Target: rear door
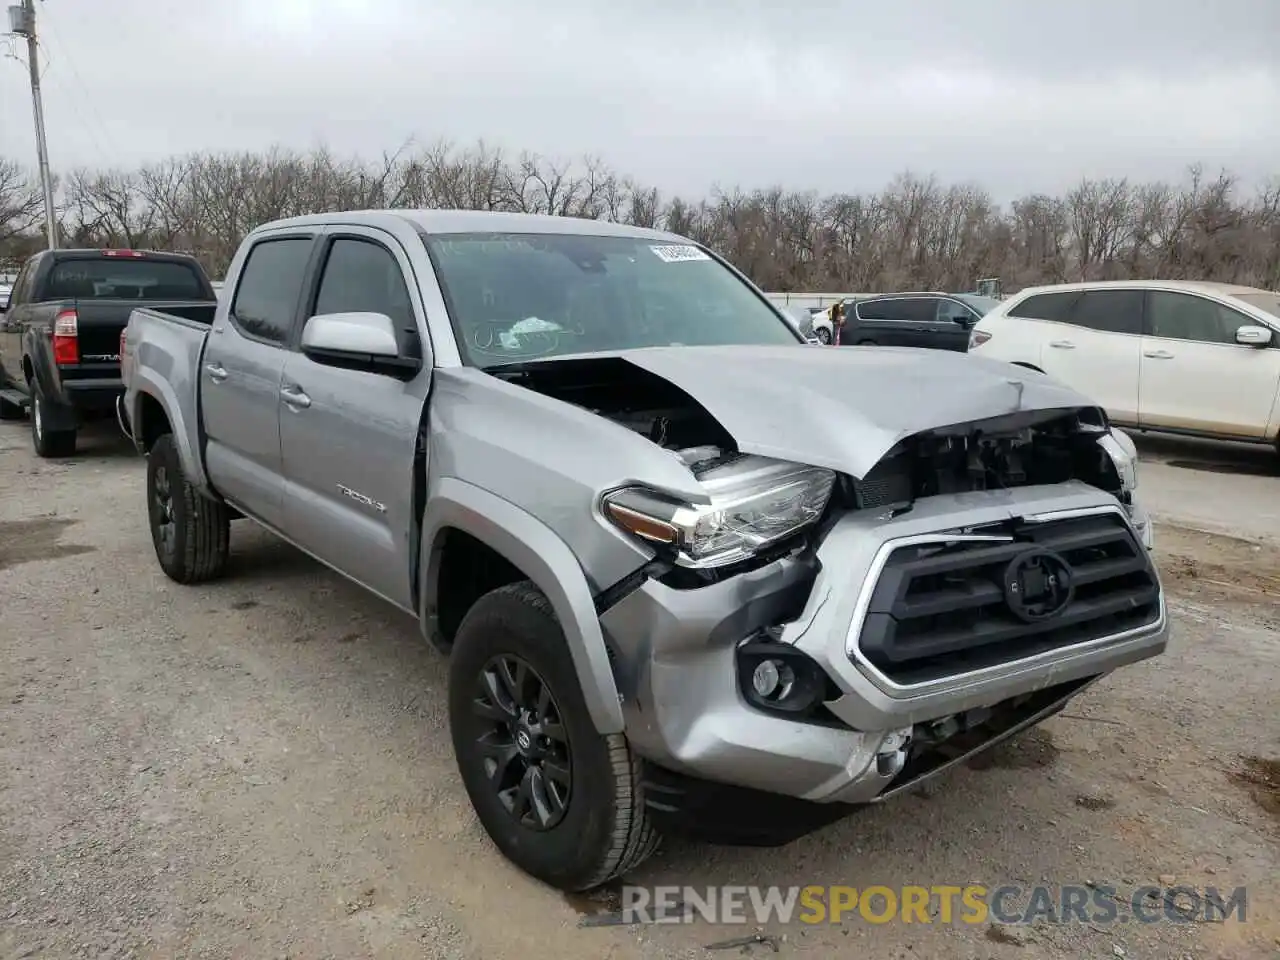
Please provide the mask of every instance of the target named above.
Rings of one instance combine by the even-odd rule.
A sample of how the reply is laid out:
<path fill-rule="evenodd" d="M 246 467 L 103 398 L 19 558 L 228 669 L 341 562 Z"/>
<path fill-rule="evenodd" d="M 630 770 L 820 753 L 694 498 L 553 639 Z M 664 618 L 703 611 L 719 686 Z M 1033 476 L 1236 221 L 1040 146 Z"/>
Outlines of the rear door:
<path fill-rule="evenodd" d="M 858 302 L 855 307 L 859 322 L 855 334 L 854 343 L 869 340 L 879 345 L 920 347 L 926 345 L 931 332 L 936 313 L 936 307 L 933 301 L 925 298 L 886 298 L 875 300 Z"/>
<path fill-rule="evenodd" d="M 207 437 L 205 460 L 210 481 L 221 494 L 245 512 L 275 528 L 280 529 L 283 484 L 279 416 L 281 378 L 286 357 L 286 347 L 301 308 L 301 298 L 317 235 L 315 231 L 265 235 L 248 250 L 234 286 L 233 301 L 212 327 L 199 371 L 202 421 Z"/>
<path fill-rule="evenodd" d="M 418 520 L 413 514 L 414 462 L 422 409 L 430 384 L 430 361 L 424 311 L 409 254 L 393 235 L 372 228 L 334 227 L 326 234 L 315 291 L 301 325 L 312 315 L 351 312 L 373 312 L 391 316 L 399 332 L 401 354 L 423 360 L 423 371 L 407 382 L 382 374 L 318 364 L 296 349 L 288 354 L 283 373 L 280 432 L 285 480 L 284 531 L 292 541 L 394 604 L 412 610 L 411 572 L 414 568 L 409 532 Z"/>
<path fill-rule="evenodd" d="M 1234 340 L 1239 326 L 1258 325 L 1258 321 L 1218 301 L 1190 293 L 1154 290 L 1147 293 L 1146 334 L 1141 341 L 1141 382 L 1139 396 L 1139 423 L 1146 428 L 1184 430 L 1256 440 L 1265 436 L 1280 378 L 1280 347 L 1274 334 L 1270 346 L 1260 347 L 1239 344 Z"/>
<path fill-rule="evenodd" d="M 1116 289 L 1097 289 L 1066 294 L 1068 300 L 1045 305 L 1055 318 L 1044 325 L 1040 365 L 1046 374 L 1077 390 L 1104 408 L 1113 419 L 1124 424 L 1137 424 L 1143 299 L 1142 290 Z M 1022 311 L 1028 312 L 1036 306 L 1028 304 Z"/>

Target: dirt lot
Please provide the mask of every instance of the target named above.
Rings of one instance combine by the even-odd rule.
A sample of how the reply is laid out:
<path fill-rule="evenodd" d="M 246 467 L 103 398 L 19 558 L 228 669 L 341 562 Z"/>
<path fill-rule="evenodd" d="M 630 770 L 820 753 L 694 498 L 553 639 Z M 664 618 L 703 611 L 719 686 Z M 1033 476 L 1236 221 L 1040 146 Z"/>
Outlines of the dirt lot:
<path fill-rule="evenodd" d="M 235 573 L 216 586 L 182 589 L 164 579 L 154 561 L 145 528 L 141 463 L 105 429 L 73 463 L 36 462 L 23 423 L 0 425 L 0 943 L 0 957 L 475 958 L 667 958 L 733 956 L 706 947 L 753 931 L 724 925 L 582 927 L 585 906 L 516 874 L 493 850 L 474 821 L 453 766 L 443 711 L 443 664 L 409 621 L 299 554 L 251 529 L 235 530 Z M 671 845 L 632 880 L 654 884 L 1114 884 L 1123 892 L 1147 883 L 1248 887 L 1248 922 L 1007 927 L 867 924 L 771 929 L 778 956 L 909 958 L 1253 958 L 1280 953 L 1280 814 L 1275 765 L 1280 756 L 1280 543 L 1211 535 L 1165 522 L 1157 532 L 1177 627 L 1168 655 L 1109 678 L 1056 719 L 918 795 L 856 816 L 779 851 Z M 1189 482 L 1202 484 L 1191 519 L 1248 512 L 1243 484 L 1263 483 L 1258 511 L 1273 510 L 1280 480 L 1192 470 L 1165 462 L 1148 473 L 1160 516 L 1173 521 Z"/>

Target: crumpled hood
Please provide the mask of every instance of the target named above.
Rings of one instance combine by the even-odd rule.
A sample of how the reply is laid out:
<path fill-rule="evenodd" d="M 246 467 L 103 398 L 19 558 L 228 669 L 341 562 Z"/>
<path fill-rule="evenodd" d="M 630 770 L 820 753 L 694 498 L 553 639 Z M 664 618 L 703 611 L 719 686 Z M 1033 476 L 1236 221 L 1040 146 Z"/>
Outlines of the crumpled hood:
<path fill-rule="evenodd" d="M 1003 362 L 951 351 L 879 347 L 847 348 L 736 346 L 732 347 L 663 347 L 621 352 L 617 356 L 680 387 L 719 420 L 743 452 L 834 469 L 862 479 L 897 442 L 921 431 L 1021 412 L 1097 408 L 1088 398 L 1034 371 Z"/>

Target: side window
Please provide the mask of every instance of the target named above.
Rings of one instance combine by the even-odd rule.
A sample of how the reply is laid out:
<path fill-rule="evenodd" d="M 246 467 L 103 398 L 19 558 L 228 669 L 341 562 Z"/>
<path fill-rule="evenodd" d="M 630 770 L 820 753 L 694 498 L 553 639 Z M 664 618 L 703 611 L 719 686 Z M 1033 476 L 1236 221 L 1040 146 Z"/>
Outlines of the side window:
<path fill-rule="evenodd" d="M 1171 339 L 1188 340 L 1210 343 L 1235 344 L 1235 336 L 1237 328 L 1252 322 L 1246 316 L 1210 300 L 1193 295 L 1152 290 L 1148 295 L 1148 336 Z"/>
<path fill-rule="evenodd" d="M 948 321 L 955 322 L 975 322 L 979 319 L 971 309 L 958 301 L 943 298 L 938 301 L 936 319 L 940 322 Z"/>
<path fill-rule="evenodd" d="M 339 237 L 332 243 L 325 264 L 313 314 L 352 312 L 373 312 L 388 315 L 400 329 L 416 330 L 410 298 L 400 265 L 390 251 L 376 242 Z"/>
<path fill-rule="evenodd" d="M 913 322 L 932 322 L 936 319 L 938 307 L 937 300 L 933 298 L 915 298 L 900 301 L 900 312 L 903 319 Z"/>
<path fill-rule="evenodd" d="M 1142 331 L 1143 290 L 1096 290 L 1085 292 L 1075 304 L 1069 321 L 1075 325 L 1096 331 L 1140 335 Z"/>
<path fill-rule="evenodd" d="M 858 302 L 856 306 L 857 315 L 860 319 L 873 320 L 890 320 L 895 321 L 907 319 L 905 308 L 906 300 L 896 299 L 887 299 L 883 300 Z"/>
<path fill-rule="evenodd" d="M 1068 322 L 1072 307 L 1081 294 L 1077 292 L 1063 292 L 1032 295 L 1020 303 L 1015 305 L 1007 311 L 1007 316 L 1029 319 Z"/>
<path fill-rule="evenodd" d="M 312 237 L 260 241 L 253 247 L 239 276 L 230 313 L 233 322 L 247 334 L 273 343 L 282 344 L 287 340 L 294 320 L 313 243 Z"/>
<path fill-rule="evenodd" d="M 39 257 L 34 256 L 29 258 L 20 270 L 10 294 L 10 308 L 30 301 L 30 289 Z"/>

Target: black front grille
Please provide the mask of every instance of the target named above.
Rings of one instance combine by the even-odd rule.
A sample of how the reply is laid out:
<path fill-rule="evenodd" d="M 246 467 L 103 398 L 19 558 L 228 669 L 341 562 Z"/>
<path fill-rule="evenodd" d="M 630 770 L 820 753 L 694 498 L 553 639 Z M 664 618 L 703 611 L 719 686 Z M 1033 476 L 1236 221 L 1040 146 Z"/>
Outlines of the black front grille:
<path fill-rule="evenodd" d="M 1017 522 L 973 532 L 1013 536 L 1010 542 L 962 541 L 903 546 L 893 552 L 877 580 L 859 636 L 860 651 L 871 664 L 897 683 L 917 683 L 988 667 L 1151 624 L 1159 618 L 1160 589 L 1150 557 L 1119 515 L 1109 513 L 1040 523 Z M 1074 590 L 1068 603 L 1054 614 L 1032 622 L 1016 614 L 1007 597 L 1006 576 L 1016 558 L 1037 548 L 1050 551 L 1065 567 Z"/>

